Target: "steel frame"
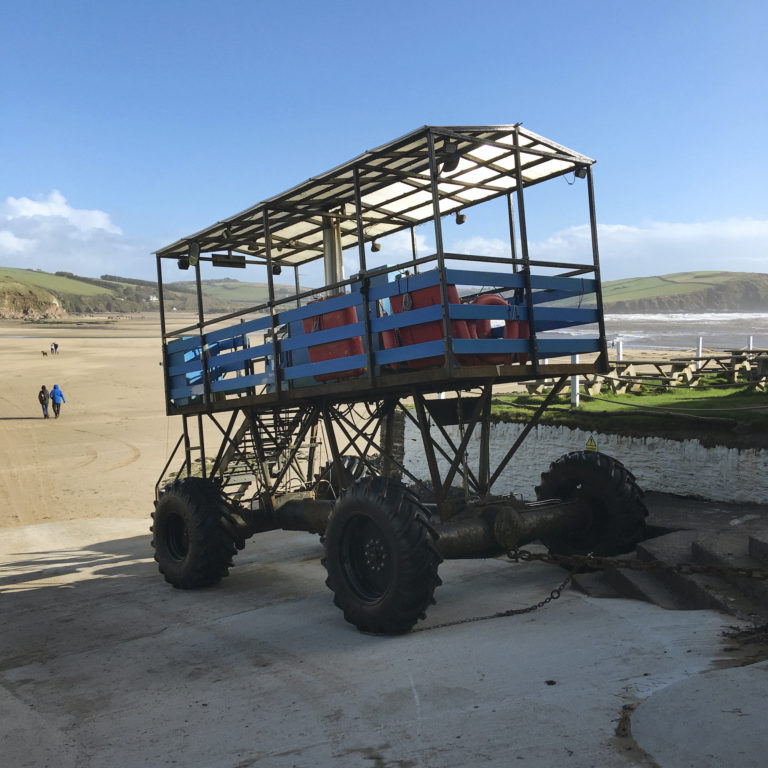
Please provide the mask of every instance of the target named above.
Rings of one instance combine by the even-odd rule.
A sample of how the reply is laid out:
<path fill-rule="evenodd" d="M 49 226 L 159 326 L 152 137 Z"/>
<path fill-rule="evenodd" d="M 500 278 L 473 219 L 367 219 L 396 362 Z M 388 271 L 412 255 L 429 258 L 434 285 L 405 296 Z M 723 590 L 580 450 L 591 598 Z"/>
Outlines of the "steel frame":
<path fill-rule="evenodd" d="M 184 430 L 156 486 L 157 498 L 173 461 L 183 445 L 184 460 L 176 476 L 192 474 L 198 457 L 202 475 L 231 488 L 240 471 L 242 481 L 230 498 L 237 505 L 271 515 L 293 491 L 311 496 L 317 483 L 319 448 L 323 444 L 339 470 L 345 455 L 355 456 L 369 472 L 399 475 L 420 486 L 393 447 L 396 415 L 413 422 L 420 432 L 438 510 L 446 520 L 452 512 L 447 500 L 453 481 L 459 479 L 467 497 L 487 501 L 501 473 L 571 375 L 605 371 L 607 366 L 591 159 L 514 126 L 425 127 L 163 249 L 156 253 L 168 415 L 181 414 Z M 298 313 L 320 294 L 318 290 L 300 290 L 299 266 L 330 255 L 323 249 L 323 233 L 329 222 L 338 229 L 342 248 L 357 247 L 361 274 L 322 287 L 321 292 L 349 290 L 354 281 L 361 282 L 365 375 L 357 379 L 325 383 L 321 388 L 296 388 L 279 362 L 283 351 L 278 331 L 292 305 Z M 407 269 L 420 276 L 426 266 L 435 265 L 438 278 L 444 364 L 425 370 L 380 372 L 374 351 L 370 288 L 383 269 L 366 269 L 366 245 L 379 237 L 410 229 L 413 258 L 386 270 Z M 455 260 L 506 268 L 516 277 L 530 327 L 527 363 L 461 366 L 452 350 L 452 322 L 447 277 Z M 588 264 L 534 260 L 529 255 L 524 189 L 576 171 L 586 178 L 592 251 Z M 535 300 L 534 269 L 556 270 L 563 279 L 592 275 L 598 331 L 598 355 L 595 363 L 546 363 L 535 327 L 541 310 Z M 252 387 L 218 398 L 211 375 L 211 333 L 245 317 L 263 317 L 263 330 L 275 367 L 273 389 Z M 510 256 L 493 258 L 444 251 L 441 217 L 503 196 L 507 200 Z M 556 385 L 499 464 L 491 468 L 489 423 L 493 387 L 500 383 L 547 378 L 557 379 Z M 266 267 L 268 300 L 252 307 L 212 318 L 205 317 L 200 263 L 236 255 L 244 265 Z M 194 268 L 198 322 L 169 331 L 164 296 L 163 263 Z M 200 395 L 184 400 L 173 396 L 171 344 L 195 336 L 201 365 Z M 439 414 L 440 402 L 429 395 L 451 391 L 472 404 L 459 444 L 450 439 Z M 452 141 L 462 161 L 482 170 L 486 178 L 471 182 L 457 170 L 446 180 L 441 173 Z M 416 252 L 415 226 L 430 221 L 434 224 L 435 255 L 423 257 Z M 295 295 L 277 299 L 273 274 L 285 267 L 294 267 Z M 204 424 L 212 424 L 222 438 L 210 467 L 206 456 Z M 475 432 L 480 434 L 478 467 L 467 466 L 466 448 Z M 368 409 L 362 418 L 351 418 L 351 407 L 357 403 Z M 300 223 L 304 228 L 300 238 L 284 234 Z M 254 361 L 245 360 L 243 371 L 253 378 Z M 217 418 L 224 412 L 231 413 L 226 427 Z M 438 455 L 449 463 L 441 474 Z M 435 430 L 448 447 L 434 437 Z"/>

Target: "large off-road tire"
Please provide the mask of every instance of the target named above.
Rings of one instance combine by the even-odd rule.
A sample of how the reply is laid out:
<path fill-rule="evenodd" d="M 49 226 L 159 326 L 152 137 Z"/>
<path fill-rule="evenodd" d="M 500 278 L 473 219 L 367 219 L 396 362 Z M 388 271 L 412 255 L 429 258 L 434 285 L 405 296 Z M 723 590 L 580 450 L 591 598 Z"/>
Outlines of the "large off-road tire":
<path fill-rule="evenodd" d="M 244 546 L 244 538 L 238 530 L 236 517 L 228 507 L 219 488 L 208 479 L 190 477 L 178 480 L 167 486 L 157 503 L 152 516 L 152 545 L 155 551 L 154 557 L 165 580 L 177 588 L 190 589 L 212 586 L 228 574 L 234 554 Z"/>
<path fill-rule="evenodd" d="M 343 611 L 345 619 L 363 632 L 391 635 L 409 631 L 418 620 L 425 617 L 426 608 L 434 603 L 433 592 L 442 583 L 437 572 L 441 558 L 435 546 L 437 535 L 430 525 L 415 495 L 396 480 L 379 477 L 368 477 L 360 480 L 345 491 L 335 505 L 325 535 L 326 554 L 323 561 L 328 575 L 326 584 L 334 593 L 334 604 Z"/>
<path fill-rule="evenodd" d="M 541 474 L 541 484 L 535 488 L 537 500 L 554 499 L 569 500 L 578 498 L 584 501 L 590 517 L 587 527 L 570 534 L 554 536 L 543 541 L 550 551 L 559 554 L 593 554 L 601 556 L 613 556 L 631 551 L 646 535 L 645 519 L 648 513 L 642 498 L 643 494 L 632 474 L 617 460 L 596 451 L 578 451 L 563 456 L 551 464 L 549 470 Z"/>
<path fill-rule="evenodd" d="M 368 474 L 368 467 L 358 456 L 346 455 L 341 457 L 342 472 L 345 476 L 342 481 L 333 461 L 327 462 L 320 470 L 315 479 L 315 499 L 320 500 L 335 501 L 341 494 L 342 486 L 349 486 L 359 479 Z"/>

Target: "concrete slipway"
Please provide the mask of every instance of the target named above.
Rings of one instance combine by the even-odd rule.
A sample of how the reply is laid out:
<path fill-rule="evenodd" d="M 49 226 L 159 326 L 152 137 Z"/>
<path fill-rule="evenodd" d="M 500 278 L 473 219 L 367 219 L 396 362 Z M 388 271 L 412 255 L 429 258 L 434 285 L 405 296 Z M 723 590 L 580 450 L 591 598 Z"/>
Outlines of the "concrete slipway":
<path fill-rule="evenodd" d="M 0 764 L 6 768 L 78 768 L 302 766 L 584 766 L 763 766 L 768 752 L 767 718 L 768 662 L 729 668 L 721 632 L 736 620 L 711 611 L 666 611 L 650 604 L 623 599 L 595 599 L 569 590 L 548 606 L 531 614 L 428 629 L 436 625 L 528 605 L 544 598 L 563 577 L 562 570 L 543 564 L 511 564 L 503 560 L 446 562 L 441 568 L 443 583 L 422 630 L 397 638 L 366 637 L 344 622 L 325 585 L 317 536 L 273 532 L 248 543 L 230 577 L 217 588 L 191 593 L 173 590 L 157 575 L 145 522 L 130 519 L 52 524 L 4 530 L 0 538 L 2 633 L 0 640 Z"/>

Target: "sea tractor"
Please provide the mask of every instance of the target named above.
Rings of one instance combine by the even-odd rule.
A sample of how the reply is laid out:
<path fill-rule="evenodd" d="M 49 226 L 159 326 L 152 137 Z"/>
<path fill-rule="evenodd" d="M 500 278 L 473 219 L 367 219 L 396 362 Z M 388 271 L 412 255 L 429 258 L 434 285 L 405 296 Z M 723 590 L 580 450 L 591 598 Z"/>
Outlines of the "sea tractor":
<path fill-rule="evenodd" d="M 575 451 L 555 460 L 542 474 L 534 502 L 493 492 L 521 444 L 572 376 L 607 372 L 592 169 L 593 160 L 517 125 L 444 127 L 425 126 L 166 247 L 156 252 L 167 414 L 181 416 L 182 432 L 156 485 L 152 527 L 154 556 L 166 581 L 179 589 L 209 588 L 227 575 L 237 552 L 257 533 L 278 529 L 314 532 L 321 536 L 328 586 L 347 621 L 367 633 L 397 634 L 409 631 L 425 614 L 441 581 L 437 571 L 443 558 L 493 557 L 539 541 L 553 553 L 613 555 L 630 551 L 645 534 L 646 508 L 632 474 L 614 459 L 594 451 Z M 543 260 L 529 250 L 527 203 L 547 183 L 571 191 L 585 190 L 589 237 L 581 260 Z M 495 390 L 530 382 L 547 382 L 548 394 L 511 446 L 491 446 L 491 414 Z M 201 269 L 244 269 L 267 288 L 239 311 L 211 312 Z M 506 247 L 486 256 L 471 246 L 446 249 L 453 227 L 487 211 L 501 216 Z M 197 313 L 181 327 L 166 297 L 180 271 L 194 271 Z M 428 477 L 417 477 L 402 458 L 405 426 L 419 434 Z"/>

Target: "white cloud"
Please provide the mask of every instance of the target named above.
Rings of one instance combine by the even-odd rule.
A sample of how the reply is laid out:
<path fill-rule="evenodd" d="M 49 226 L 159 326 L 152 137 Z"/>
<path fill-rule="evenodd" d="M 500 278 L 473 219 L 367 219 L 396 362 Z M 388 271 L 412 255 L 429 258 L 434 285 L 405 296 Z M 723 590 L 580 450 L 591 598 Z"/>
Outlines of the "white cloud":
<path fill-rule="evenodd" d="M 0 265 L 41 269 L 52 272 L 63 270 L 87 276 L 109 273 L 154 279 L 154 260 L 150 254 L 155 245 L 126 236 L 109 214 L 101 210 L 73 208 L 59 191 L 55 190 L 40 199 L 9 197 L 0 204 Z M 768 220 L 743 219 L 700 222 L 651 222 L 639 225 L 599 224 L 599 241 L 602 276 L 604 280 L 704 269 L 768 273 Z M 559 262 L 583 262 L 590 259 L 591 247 L 589 228 L 585 226 L 562 230 L 543 240 L 529 244 L 531 258 Z M 407 261 L 411 254 L 411 236 L 408 230 L 381 239 L 382 250 L 374 256 L 368 254 L 369 266 Z M 509 242 L 500 238 L 471 237 L 446 243 L 446 250 L 497 257 L 509 256 Z M 434 252 L 434 245 L 426 235 L 416 231 L 417 254 L 423 256 Z M 356 251 L 347 251 L 345 257 L 347 275 L 358 269 Z M 322 266 L 318 264 L 310 282 L 322 283 Z"/>
<path fill-rule="evenodd" d="M 0 265 L 38 269 L 53 272 L 63 270 L 86 276 L 96 276 L 107 273 L 129 276 L 152 275 L 154 263 L 150 256 L 150 247 L 124 235 L 120 227 L 113 222 L 109 214 L 101 210 L 73 208 L 59 190 L 53 190 L 46 197 L 36 200 L 25 197 L 9 197 L 0 204 Z"/>
<path fill-rule="evenodd" d="M 9 254 L 19 254 L 33 246 L 33 241 L 16 236 L 13 232 L 0 229 L 0 254 L 6 253 Z"/>
<path fill-rule="evenodd" d="M 751 219 L 728 219 L 730 220 L 688 223 L 682 222 L 653 222 L 637 226 L 604 224 L 598 226 L 601 272 L 604 280 L 696 270 L 713 270 L 759 272 L 768 272 L 768 221 Z M 585 226 L 571 228 L 557 233 L 544 241 L 530 244 L 531 258 L 554 261 L 582 261 L 590 258 L 591 244 L 589 228 Z"/>
<path fill-rule="evenodd" d="M 69 206 L 63 195 L 57 190 L 53 190 L 45 200 L 35 201 L 25 197 L 20 198 L 8 197 L 5 202 L 5 218 L 9 221 L 20 219 L 61 219 L 83 233 L 100 230 L 113 234 L 122 234 L 121 229 L 112 223 L 108 214 L 98 210 L 75 209 Z"/>

